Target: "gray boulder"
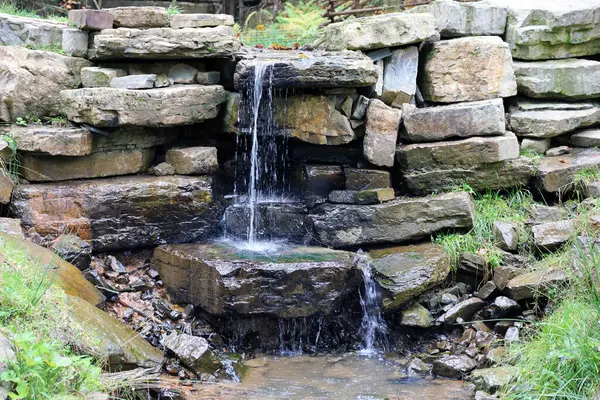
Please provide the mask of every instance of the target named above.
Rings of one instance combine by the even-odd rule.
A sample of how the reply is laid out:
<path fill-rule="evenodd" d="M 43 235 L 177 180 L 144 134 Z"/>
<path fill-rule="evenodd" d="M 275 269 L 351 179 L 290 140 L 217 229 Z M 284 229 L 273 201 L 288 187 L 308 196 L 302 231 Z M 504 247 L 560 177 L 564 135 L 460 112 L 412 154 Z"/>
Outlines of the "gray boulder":
<path fill-rule="evenodd" d="M 390 167 L 394 165 L 394 155 L 398 134 L 399 127 L 402 116 L 402 111 L 388 107 L 381 101 L 374 99 L 371 102 L 367 110 L 367 121 L 363 146 L 364 157 L 373 164 L 381 166 L 386 166 Z"/>
<path fill-rule="evenodd" d="M 226 14 L 198 14 L 182 13 L 180 14 L 172 15 L 170 18 L 170 24 L 171 28 L 193 28 L 214 27 L 223 25 L 228 26 L 234 26 L 234 19 L 232 15 Z"/>
<path fill-rule="evenodd" d="M 93 150 L 93 136 L 91 132 L 83 128 L 79 128 L 72 126 L 67 127 L 39 126 L 32 125 L 26 127 L 12 126 L 4 128 L 0 128 L 0 134 L 5 134 L 10 136 L 14 141 L 19 151 L 45 154 L 55 156 L 82 156 L 91 154 Z"/>
<path fill-rule="evenodd" d="M 199 375 L 203 373 L 213 373 L 222 367 L 221 363 L 209 348 L 209 344 L 205 338 L 181 333 L 173 332 L 164 338 L 163 344 L 167 350 L 171 352 L 187 367 Z"/>
<path fill-rule="evenodd" d="M 343 170 L 341 166 L 329 165 L 322 165 L 306 164 L 302 172 L 303 178 L 303 186 L 305 191 L 310 195 L 328 196 L 331 191 L 336 190 L 343 190 L 345 187 Z"/>
<path fill-rule="evenodd" d="M 491 368 L 479 369 L 472 372 L 469 379 L 475 386 L 477 390 L 482 390 L 489 393 L 494 393 L 499 389 L 507 385 L 511 382 L 518 372 L 514 366 L 502 366 Z"/>
<path fill-rule="evenodd" d="M 415 303 L 405 309 L 401 311 L 401 320 L 400 325 L 404 326 L 422 328 L 428 328 L 432 326 L 433 322 L 433 318 L 428 310 L 419 303 L 415 302 Z"/>
<path fill-rule="evenodd" d="M 458 322 L 466 322 L 470 321 L 473 316 L 487 304 L 481 299 L 477 297 L 473 297 L 463 301 L 453 306 L 440 317 L 446 325 L 452 325 Z"/>
<path fill-rule="evenodd" d="M 551 142 L 550 138 L 541 139 L 529 138 L 524 138 L 521 142 L 521 151 L 531 151 L 539 154 L 543 154 L 550 148 Z"/>
<path fill-rule="evenodd" d="M 118 7 L 105 9 L 114 16 L 113 25 L 118 28 L 157 28 L 169 26 L 169 16 L 166 8 L 162 7 L 154 7 L 147 6 L 143 7 Z"/>
<path fill-rule="evenodd" d="M 89 35 L 87 31 L 77 29 L 73 29 L 69 28 L 63 30 L 62 41 L 62 49 L 64 53 L 69 56 L 78 57 L 86 57 L 88 50 Z"/>
<path fill-rule="evenodd" d="M 213 147 L 188 147 L 188 148 L 169 149 L 166 154 L 166 162 L 174 167 L 175 173 L 185 175 L 195 175 L 210 174 L 216 171 L 219 166 L 217 156 L 217 148 Z"/>
<path fill-rule="evenodd" d="M 113 68 L 87 67 L 81 69 L 81 79 L 83 87 L 89 88 L 100 87 L 110 87 L 111 81 L 113 78 L 122 77 L 128 74 L 124 69 Z"/>
<path fill-rule="evenodd" d="M 600 147 L 600 129 L 589 129 L 574 134 L 570 136 L 570 145 L 577 147 L 582 147 L 587 148 Z"/>
<path fill-rule="evenodd" d="M 0 217 L 0 232 L 4 233 L 8 235 L 16 236 L 22 239 L 25 239 L 23 230 L 21 224 L 21 220 L 14 218 L 10 218 Z"/>
<path fill-rule="evenodd" d="M 600 151 L 593 148 L 586 149 L 576 148 L 569 154 L 558 157 L 545 157 L 539 162 L 535 178 L 535 183 L 538 188 L 546 192 L 559 193 L 565 193 L 571 189 L 578 171 L 597 167 L 600 163 Z"/>
<path fill-rule="evenodd" d="M 409 103 L 413 100 L 416 93 L 417 76 L 419 59 L 419 53 L 418 48 L 414 46 L 401 49 L 394 50 L 391 56 L 385 60 L 381 100 L 390 106 L 400 108 L 403 103 Z"/>
<path fill-rule="evenodd" d="M 575 224 L 573 220 L 562 220 L 564 221 L 550 222 L 533 226 L 532 228 L 534 243 L 539 249 L 549 250 L 553 250 L 559 247 L 570 239 L 575 229 Z"/>
<path fill-rule="evenodd" d="M 197 73 L 199 72 L 198 69 L 190 65 L 182 63 L 177 63 L 170 68 L 167 75 L 169 79 L 172 83 L 179 84 L 191 84 L 195 83 Z"/>
<path fill-rule="evenodd" d="M 536 296 L 543 295 L 545 291 L 551 288 L 560 287 L 568 282 L 568 277 L 563 271 L 552 269 L 546 270 L 538 270 L 517 276 L 510 280 L 507 284 L 505 290 L 508 296 L 517 301 L 525 300 L 534 298 Z"/>
<path fill-rule="evenodd" d="M 74 27 L 85 30 L 92 31 L 98 31 L 113 28 L 114 16 L 105 10 L 85 9 L 71 9 L 68 14 L 69 24 Z"/>
<path fill-rule="evenodd" d="M 345 181 L 345 186 L 347 190 L 363 190 L 387 188 L 391 187 L 391 179 L 389 171 L 365 169 L 347 168 L 344 169 Z"/>
<path fill-rule="evenodd" d="M 465 355 L 448 355 L 450 356 L 445 356 L 434 361 L 432 372 L 437 375 L 445 377 L 460 379 L 461 378 L 476 368 L 478 364 L 476 361 Z"/>
<path fill-rule="evenodd" d="M 66 23 L 36 18 L 31 18 L 6 14 L 0 14 L 0 45 L 5 46 L 19 46 L 23 47 L 28 46 L 60 46 L 62 42 L 62 36 L 63 30 L 69 28 Z"/>
<path fill-rule="evenodd" d="M 500 248 L 507 251 L 516 251 L 519 243 L 519 226 L 517 223 L 513 222 L 495 221 L 493 226 L 494 238 L 495 244 Z"/>
<path fill-rule="evenodd" d="M 341 190 L 333 191 L 329 194 L 328 198 L 331 203 L 346 204 L 360 204 L 362 205 L 377 204 L 392 200 L 394 199 L 395 193 L 393 188 L 384 188 L 382 189 L 371 189 L 355 191 L 351 190 Z"/>
<path fill-rule="evenodd" d="M 115 77 L 111 79 L 110 84 L 110 88 L 125 89 L 149 89 L 153 88 L 157 78 L 157 76 L 153 74 L 147 74 L 145 75 L 129 75 L 121 77 Z"/>

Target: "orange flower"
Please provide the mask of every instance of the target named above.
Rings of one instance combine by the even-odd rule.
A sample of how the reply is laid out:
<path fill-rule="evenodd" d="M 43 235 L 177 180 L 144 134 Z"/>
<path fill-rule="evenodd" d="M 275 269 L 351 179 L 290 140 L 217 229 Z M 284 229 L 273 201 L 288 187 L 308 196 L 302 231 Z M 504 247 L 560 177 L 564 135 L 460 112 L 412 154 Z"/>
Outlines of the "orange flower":
<path fill-rule="evenodd" d="M 265 27 L 264 25 L 260 24 L 261 25 L 257 25 L 256 29 L 259 31 L 264 31 Z"/>

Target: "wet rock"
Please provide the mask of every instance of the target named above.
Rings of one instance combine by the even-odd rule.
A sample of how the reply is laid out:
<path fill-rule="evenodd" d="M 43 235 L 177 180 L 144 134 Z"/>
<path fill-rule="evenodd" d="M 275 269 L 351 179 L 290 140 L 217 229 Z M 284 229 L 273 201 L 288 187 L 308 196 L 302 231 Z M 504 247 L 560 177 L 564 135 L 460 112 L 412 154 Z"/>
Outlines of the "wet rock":
<path fill-rule="evenodd" d="M 488 273 L 489 267 L 487 260 L 481 256 L 475 254 L 469 253 L 464 253 L 460 256 L 458 269 L 466 273 L 480 277 L 484 277 Z"/>
<path fill-rule="evenodd" d="M 437 35 L 436 22 L 433 15 L 424 13 L 420 14 L 390 13 L 369 17 L 359 18 L 328 25 L 321 38 L 317 43 L 328 50 L 369 50 L 390 47 L 397 47 L 422 42 Z"/>
<path fill-rule="evenodd" d="M 170 26 L 173 28 L 192 28 L 213 27 L 225 25 L 226 26 L 234 26 L 234 19 L 232 15 L 224 14 L 193 14 L 183 13 L 171 16 L 170 21 Z"/>
<path fill-rule="evenodd" d="M 550 147 L 551 143 L 549 138 L 544 139 L 524 138 L 521 143 L 521 151 L 532 151 L 540 154 L 544 154 Z"/>
<path fill-rule="evenodd" d="M 45 237 L 54 238 L 64 231 L 73 232 L 83 239 L 91 242 L 95 251 L 124 248 L 128 249 L 156 244 L 166 241 L 173 243 L 191 241 L 214 236 L 218 231 L 218 224 L 221 218 L 221 205 L 213 201 L 211 179 L 207 177 L 184 177 L 180 176 L 166 177 L 135 176 L 129 177 L 73 181 L 67 182 L 17 186 L 12 205 L 12 212 L 21 219 L 26 228 L 34 227 L 39 234 Z"/>
<path fill-rule="evenodd" d="M 500 388 L 509 384 L 516 375 L 516 371 L 515 367 L 509 366 L 504 366 L 500 367 L 490 368 L 476 370 L 472 372 L 469 379 L 474 383 L 477 390 L 482 390 L 490 393 L 494 393 Z"/>
<path fill-rule="evenodd" d="M 517 94 L 517 87 L 512 64 L 512 58 L 507 44 L 498 37 L 468 37 L 435 42 L 427 55 L 427 59 L 424 66 L 423 82 L 420 87 L 425 99 L 433 102 L 450 103 L 468 101 L 474 101 L 513 96 Z"/>
<path fill-rule="evenodd" d="M 557 136 L 579 129 L 591 126 L 600 122 L 600 108 L 593 103 L 589 102 L 570 103 L 564 102 L 551 102 L 540 100 L 534 100 L 518 99 L 510 108 L 510 125 L 512 129 L 518 136 L 522 136 L 534 138 L 549 138 Z"/>
<path fill-rule="evenodd" d="M 147 6 L 145 7 L 119 7 L 106 9 L 109 13 L 113 15 L 114 21 L 114 26 L 118 28 L 157 28 L 169 26 L 169 17 L 167 11 L 164 7 L 153 7 Z"/>
<path fill-rule="evenodd" d="M 488 320 L 492 320 L 502 318 L 510 315 L 520 311 L 520 307 L 517 302 L 507 297 L 503 296 L 498 296 L 490 306 L 482 310 L 480 314 L 484 319 Z"/>
<path fill-rule="evenodd" d="M 89 267 L 92 255 L 92 246 L 78 237 L 74 235 L 63 234 L 57 238 L 52 242 L 51 247 L 59 256 L 77 267 L 82 271 Z"/>
<path fill-rule="evenodd" d="M 12 343 L 4 334 L 0 333 L 0 374 L 7 372 L 9 364 L 17 360 L 16 354 Z M 11 382 L 5 381 L 3 380 L 0 384 L 0 399 L 4 400 L 9 398 L 8 396 L 9 392 L 11 392 L 13 385 Z"/>
<path fill-rule="evenodd" d="M 283 52 L 277 51 L 251 52 L 247 59 L 243 59 L 237 64 L 234 78 L 235 88 L 239 90 L 254 84 L 254 72 L 257 65 L 266 62 L 270 62 L 272 66 L 267 74 L 270 84 L 276 88 L 312 88 L 316 87 L 327 88 L 356 87 L 369 86 L 376 83 L 378 75 L 371 59 L 359 52 L 322 52 L 313 54 L 297 51 Z"/>
<path fill-rule="evenodd" d="M 444 305 L 454 305 L 459 302 L 459 301 L 458 297 L 454 294 L 450 293 L 445 293 L 441 296 L 440 301 L 440 303 Z"/>
<path fill-rule="evenodd" d="M 494 238 L 495 244 L 500 248 L 507 251 L 516 251 L 519 243 L 519 226 L 516 222 L 511 222 L 495 221 L 493 226 Z"/>
<path fill-rule="evenodd" d="M 418 358 L 414 358 L 410 363 L 408 367 L 410 371 L 419 374 L 426 374 L 430 372 L 432 368 L 433 367 L 429 364 L 425 363 L 425 362 Z"/>
<path fill-rule="evenodd" d="M 0 121 L 10 122 L 15 121 L 17 117 L 24 117 L 34 115 L 58 115 L 61 102 L 56 95 L 60 90 L 77 88 L 81 84 L 80 72 L 83 67 L 87 67 L 92 64 L 82 58 L 69 57 L 50 52 L 29 50 L 25 48 L 18 47 L 0 46 L 0 96 L 3 100 L 0 105 Z"/>
<path fill-rule="evenodd" d="M 401 311 L 401 320 L 400 325 L 403 326 L 423 328 L 428 328 L 432 326 L 433 322 L 433 318 L 428 310 L 424 307 L 418 303 L 415 303 L 406 309 Z"/>
<path fill-rule="evenodd" d="M 485 284 L 477 291 L 476 296 L 482 299 L 482 300 L 486 300 L 490 298 L 495 293 L 497 289 L 496 285 L 493 281 L 489 281 Z"/>
<path fill-rule="evenodd" d="M 108 88 L 88 88 L 72 90 L 64 90 L 60 93 L 61 107 L 69 119 L 77 123 L 85 123 L 98 127 L 115 127 L 125 125 L 160 127 L 192 124 L 215 118 L 218 114 L 220 105 L 226 101 L 226 93 L 222 86 L 185 85 L 151 89 L 143 91 Z"/>
<path fill-rule="evenodd" d="M 0 217 L 0 231 L 8 235 L 15 236 L 24 239 L 24 234 L 23 230 L 21 226 L 21 221 L 18 219 L 10 218 L 6 218 Z"/>
<path fill-rule="evenodd" d="M 98 134 L 93 135 L 93 152 L 101 152 L 121 150 L 147 149 L 167 144 L 171 142 L 177 137 L 178 131 L 176 128 L 156 128 L 134 127 L 125 127 L 113 130 L 106 135 Z"/>
<path fill-rule="evenodd" d="M 187 148 L 171 149 L 166 152 L 166 162 L 172 166 L 177 174 L 188 175 L 193 175 L 210 174 L 214 172 L 218 169 L 217 150 L 215 147 L 191 147 Z"/>
<path fill-rule="evenodd" d="M 499 290 L 503 290 L 506 286 L 509 281 L 515 277 L 520 275 L 524 272 L 522 269 L 507 265 L 501 265 L 494 268 L 493 282 Z"/>
<path fill-rule="evenodd" d="M 104 87 L 110 87 L 111 80 L 114 78 L 126 76 L 127 74 L 126 70 L 115 68 L 87 67 L 81 69 L 81 79 L 83 87 L 87 88 Z"/>
<path fill-rule="evenodd" d="M 328 196 L 331 191 L 336 190 L 343 190 L 345 186 L 344 179 L 344 173 L 341 166 L 319 165 L 313 165 L 307 164 L 304 168 L 304 190 L 310 194 Z"/>
<path fill-rule="evenodd" d="M 82 9 L 76 9 L 74 10 L 70 10 L 68 14 L 69 24 L 77 28 L 92 31 L 98 31 L 112 28 L 113 26 L 114 16 L 110 13 L 104 10 Z"/>
<path fill-rule="evenodd" d="M 533 225 L 532 230 L 534 239 L 534 243 L 539 249 L 552 250 L 558 248 L 569 240 L 575 228 L 574 220 L 563 220 L 565 221 L 549 222 L 538 225 Z"/>
<path fill-rule="evenodd" d="M 387 188 L 385 189 L 374 189 L 354 191 L 350 190 L 343 190 L 333 191 L 330 193 L 328 198 L 330 202 L 341 204 L 356 204 L 360 205 L 379 204 L 388 201 L 393 200 L 395 195 L 393 188 Z"/>
<path fill-rule="evenodd" d="M 461 378 L 477 367 L 477 362 L 466 355 L 451 355 L 449 356 L 445 356 L 434 361 L 432 370 L 434 374 L 445 377 L 454 378 Z"/>
<path fill-rule="evenodd" d="M 346 190 L 359 190 L 382 189 L 391 187 L 391 180 L 389 171 L 364 169 L 346 168 L 344 170 Z"/>
<path fill-rule="evenodd" d="M 154 148 L 127 151 L 121 150 L 95 153 L 79 157 L 62 157 L 26 154 L 21 156 L 21 175 L 30 182 L 39 182 L 58 181 L 87 178 L 95 178 L 134 174 L 146 170 L 151 166 L 154 159 Z"/>
<path fill-rule="evenodd" d="M 400 243 L 426 237 L 439 230 L 451 228 L 457 229 L 464 228 L 469 229 L 473 224 L 474 212 L 472 200 L 469 194 L 461 191 L 429 197 L 398 199 L 378 205 L 366 206 L 327 204 L 320 205 L 313 209 L 309 215 L 313 223 L 317 239 L 320 243 L 334 247 L 357 246 L 366 244 L 389 243 Z M 414 224 L 415 219 L 419 221 L 418 226 Z"/>
<path fill-rule="evenodd" d="M 596 61 L 580 59 L 565 59 L 534 62 L 514 62 L 514 68 L 519 92 L 533 98 L 577 100 L 600 97 L 600 62 Z"/>
<path fill-rule="evenodd" d="M 433 107 L 419 108 L 409 104 L 403 105 L 404 123 L 404 128 L 401 132 L 401 138 L 413 142 L 435 142 L 450 138 L 480 136 L 495 136 L 505 134 L 505 127 L 504 106 L 501 99 L 493 99 Z"/>
<path fill-rule="evenodd" d="M 175 59 L 198 58 L 224 58 L 232 56 L 239 48 L 240 44 L 234 37 L 232 27 L 225 26 L 210 28 L 188 29 L 157 28 L 147 29 L 131 29 L 127 28 L 113 29 L 105 29 L 101 32 L 93 35 L 88 53 L 89 58 L 94 60 L 115 59 Z"/>
<path fill-rule="evenodd" d="M 209 245 L 161 245 L 155 250 L 153 264 L 159 272 L 174 302 L 195 304 L 212 315 L 224 315 L 232 313 L 240 315 L 251 315 L 268 314 L 282 318 L 304 317 L 320 313 L 329 316 L 348 294 L 357 290 L 358 282 L 352 260 L 354 254 L 321 248 L 300 247 L 280 250 L 277 255 L 266 258 L 258 253 L 254 256 L 250 253 L 239 251 L 233 247 L 217 244 Z"/>
<path fill-rule="evenodd" d="M 381 101 L 375 99 L 371 101 L 367 111 L 367 119 L 363 150 L 365 158 L 373 164 L 381 166 L 386 166 L 390 167 L 394 165 L 394 152 L 397 140 L 399 127 L 402 116 L 402 111 L 388 107 Z"/>
<path fill-rule="evenodd" d="M 568 277 L 563 271 L 550 269 L 548 270 L 539 270 L 520 275 L 510 280 L 506 285 L 505 291 L 509 297 L 514 300 L 519 301 L 533 298 L 538 295 L 543 295 L 545 291 L 550 288 L 558 286 L 568 281 Z"/>
<path fill-rule="evenodd" d="M 416 89 L 419 55 L 418 48 L 414 46 L 410 47 L 394 50 L 390 58 L 386 59 L 384 68 L 383 85 L 383 90 L 381 100 L 389 106 L 400 108 L 403 103 L 408 103 L 415 97 Z"/>
<path fill-rule="evenodd" d="M 562 194 L 572 188 L 572 184 L 578 171 L 596 167 L 600 162 L 600 151 L 593 148 L 587 149 L 576 148 L 571 153 L 558 157 L 549 157 L 541 159 L 538 165 L 535 181 L 536 185 L 544 191 Z"/>
<path fill-rule="evenodd" d="M 433 244 L 425 243 L 424 244 L 394 247 L 380 250 L 373 250 L 368 253 L 372 260 L 372 266 L 377 271 L 376 278 L 382 289 L 384 310 L 393 311 L 415 297 L 436 286 L 445 280 L 450 270 L 450 262 L 442 248 Z"/>
<path fill-rule="evenodd" d="M 600 147 L 600 129 L 589 129 L 574 134 L 570 136 L 570 142 L 571 146 L 588 148 L 595 147 Z"/>
<path fill-rule="evenodd" d="M 156 176 L 163 176 L 174 175 L 175 171 L 174 167 L 170 164 L 164 162 L 152 167 L 151 172 L 152 173 Z"/>
<path fill-rule="evenodd" d="M 485 302 L 479 298 L 475 297 L 463 301 L 455 305 L 447 311 L 444 314 L 441 318 L 446 325 L 452 325 L 460 320 L 464 321 L 468 321 L 480 310 L 485 306 Z"/>
<path fill-rule="evenodd" d="M 107 259 L 108 265 L 113 271 L 119 273 L 117 274 L 122 274 L 127 273 L 127 269 L 123 266 L 124 265 L 115 258 L 117 257 L 112 256 L 108 256 Z"/>
<path fill-rule="evenodd" d="M 507 13 L 504 8 L 484 1 L 478 2 L 458 2 L 451 0 L 438 0 L 429 4 L 419 5 L 411 8 L 406 12 L 413 13 L 429 13 L 435 16 L 437 27 L 442 37 L 480 36 L 481 35 L 503 35 L 505 31 Z"/>
<path fill-rule="evenodd" d="M 560 147 L 555 147 L 547 150 L 545 154 L 549 157 L 554 157 L 569 154 L 572 150 L 570 147 L 566 146 L 558 146 Z"/>
<path fill-rule="evenodd" d="M 64 29 L 62 39 L 62 49 L 64 53 L 69 56 L 76 57 L 86 57 L 88 50 L 88 32 L 78 29 Z"/>
<path fill-rule="evenodd" d="M 196 76 L 198 72 L 198 69 L 190 65 L 182 63 L 179 63 L 174 65 L 169 69 L 168 73 L 168 77 L 173 83 L 178 84 L 191 84 L 195 83 Z"/>
<path fill-rule="evenodd" d="M 23 47 L 28 46 L 40 46 L 61 45 L 62 35 L 64 29 L 68 28 L 67 24 L 44 19 L 23 17 L 14 15 L 4 14 L 0 14 L 0 45 L 5 46 L 19 46 Z"/>
<path fill-rule="evenodd" d="M 141 89 L 149 89 L 153 88 L 156 80 L 156 75 L 152 74 L 148 74 L 144 75 L 129 75 L 121 77 L 115 77 L 111 79 L 110 84 L 110 88 L 125 89 L 130 89 L 134 90 Z"/>
<path fill-rule="evenodd" d="M 93 136 L 91 132 L 85 129 L 73 127 L 33 126 L 22 127 L 14 126 L 4 128 L 0 128 L 0 134 L 5 134 L 10 136 L 14 140 L 18 150 L 22 151 L 46 154 L 56 156 L 82 156 L 91 154 L 93 149 Z"/>

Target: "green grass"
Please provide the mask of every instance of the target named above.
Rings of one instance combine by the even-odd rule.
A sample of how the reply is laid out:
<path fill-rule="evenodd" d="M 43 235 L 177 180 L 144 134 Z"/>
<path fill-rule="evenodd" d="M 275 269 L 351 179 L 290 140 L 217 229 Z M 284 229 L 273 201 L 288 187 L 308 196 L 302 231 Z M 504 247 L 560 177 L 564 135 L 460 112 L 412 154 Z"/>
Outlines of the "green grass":
<path fill-rule="evenodd" d="M 474 193 L 475 213 L 475 223 L 473 229 L 466 234 L 454 233 L 441 234 L 434 238 L 435 242 L 443 246 L 454 266 L 458 264 L 461 254 L 466 253 L 479 254 L 487 260 L 492 268 L 502 264 L 503 260 L 502 253 L 494 244 L 493 225 L 495 221 L 511 221 L 523 224 L 528 217 L 526 207 L 534 203 L 530 192 L 523 190 L 514 190 L 506 194 L 490 191 L 479 194 Z"/>
<path fill-rule="evenodd" d="M 17 146 L 15 140 L 11 137 L 7 135 L 0 135 L 0 141 L 3 141 L 7 143 L 10 149 L 10 155 L 5 159 L 0 158 L 0 173 L 1 173 L 9 177 L 16 183 L 18 182 L 19 173 L 20 165 L 20 159 L 17 150 Z"/>
<path fill-rule="evenodd" d="M 35 11 L 23 9 L 16 6 L 9 1 L 0 1 L 0 13 L 24 17 L 40 19 L 46 19 L 55 21 L 60 22 L 68 22 L 68 18 L 64 16 L 54 15 L 43 17 L 36 13 Z"/>
<path fill-rule="evenodd" d="M 63 55 L 67 55 L 66 54 L 63 50 L 61 45 L 43 45 L 39 44 L 41 45 L 27 45 L 24 47 L 31 50 L 35 50 L 52 52 Z"/>

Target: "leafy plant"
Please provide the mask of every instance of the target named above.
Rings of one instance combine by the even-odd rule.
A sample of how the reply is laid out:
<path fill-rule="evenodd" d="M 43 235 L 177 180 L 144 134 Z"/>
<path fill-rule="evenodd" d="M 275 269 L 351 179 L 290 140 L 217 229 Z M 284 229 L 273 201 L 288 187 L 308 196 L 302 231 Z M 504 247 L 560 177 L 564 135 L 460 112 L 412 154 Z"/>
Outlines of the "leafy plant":
<path fill-rule="evenodd" d="M 167 10 L 169 17 L 182 13 L 183 10 L 176 4 L 176 1 L 173 1 L 169 6 L 167 9 Z"/>
<path fill-rule="evenodd" d="M 10 150 L 10 153 L 6 160 L 0 157 L 0 172 L 5 174 L 9 176 L 14 182 L 18 182 L 18 177 L 20 166 L 20 160 L 19 156 L 17 152 L 17 145 L 15 140 L 11 136 L 7 135 L 0 135 L 0 141 L 7 143 Z"/>

